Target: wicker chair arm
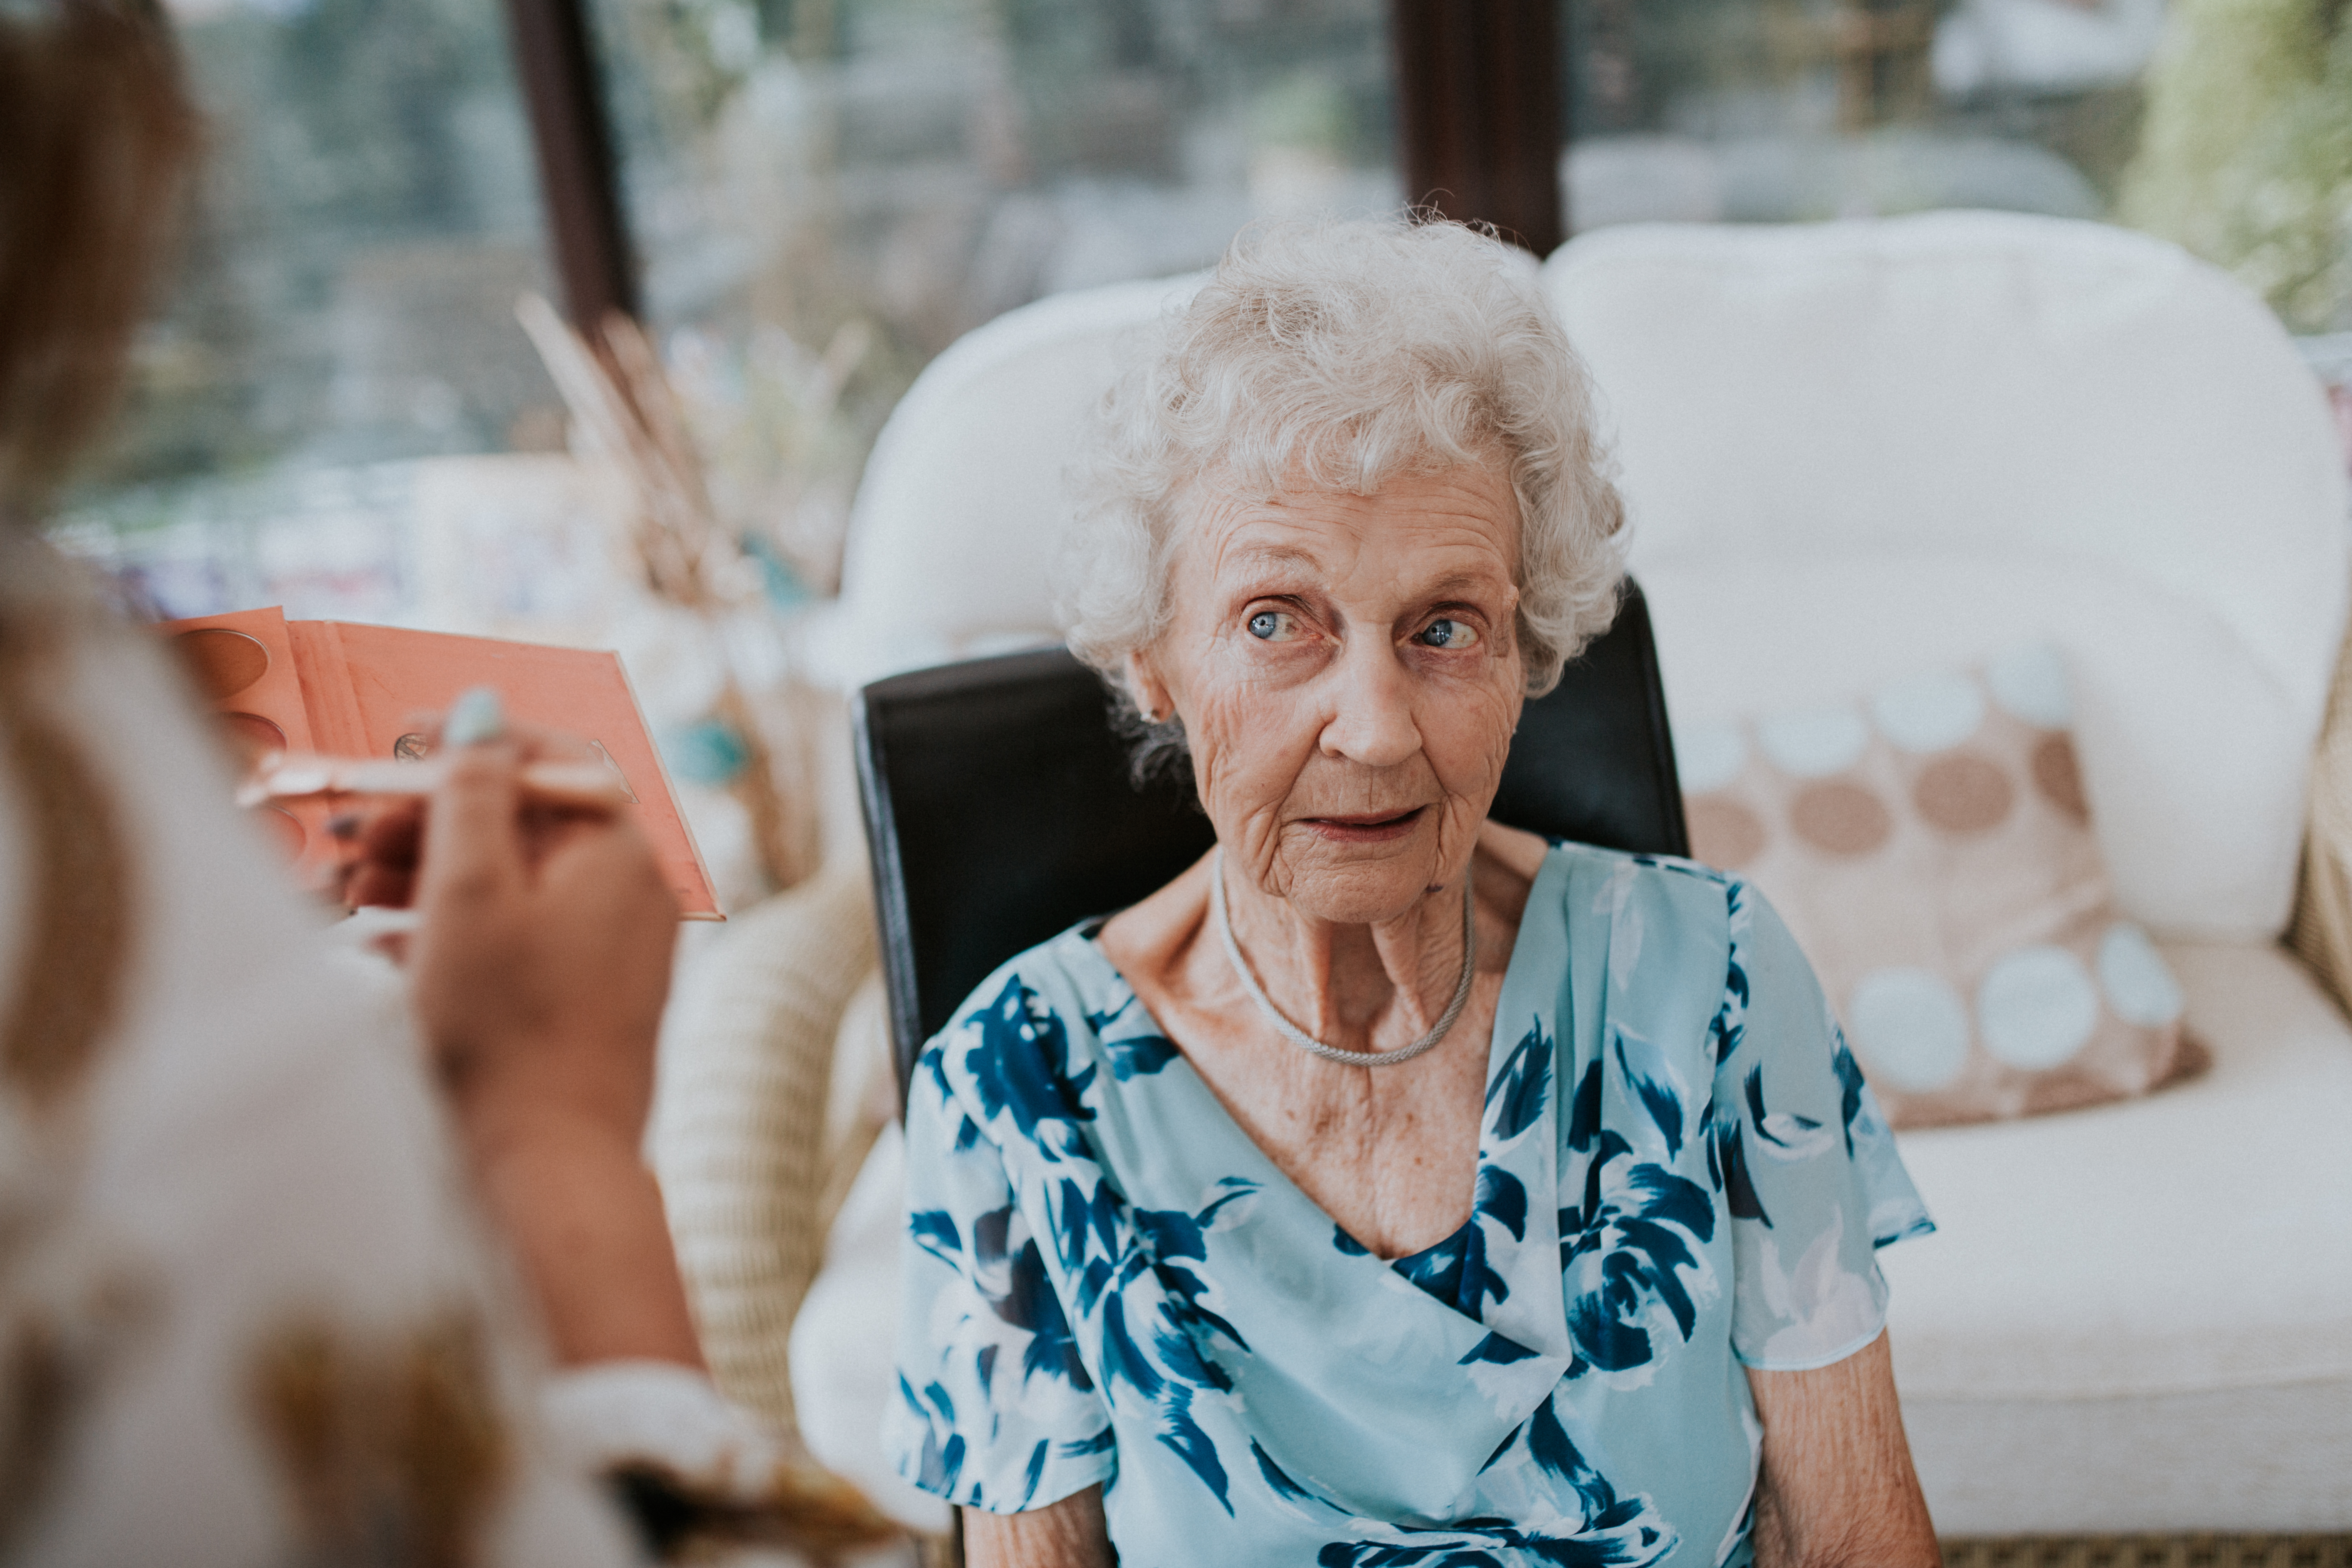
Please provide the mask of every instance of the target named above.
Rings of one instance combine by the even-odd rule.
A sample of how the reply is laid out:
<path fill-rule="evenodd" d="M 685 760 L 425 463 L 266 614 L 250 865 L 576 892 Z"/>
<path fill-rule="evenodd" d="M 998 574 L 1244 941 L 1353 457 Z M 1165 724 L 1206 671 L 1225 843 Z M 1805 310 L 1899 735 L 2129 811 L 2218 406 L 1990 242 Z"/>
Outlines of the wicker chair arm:
<path fill-rule="evenodd" d="M 709 1370 L 722 1393 L 787 1426 L 793 1415 L 787 1352 L 793 1321 L 823 1258 L 827 1178 L 826 1110 L 836 1039 L 845 1005 L 877 964 L 870 885 L 863 865 L 851 859 L 735 916 L 685 976 L 663 1041 L 649 1146 Z"/>

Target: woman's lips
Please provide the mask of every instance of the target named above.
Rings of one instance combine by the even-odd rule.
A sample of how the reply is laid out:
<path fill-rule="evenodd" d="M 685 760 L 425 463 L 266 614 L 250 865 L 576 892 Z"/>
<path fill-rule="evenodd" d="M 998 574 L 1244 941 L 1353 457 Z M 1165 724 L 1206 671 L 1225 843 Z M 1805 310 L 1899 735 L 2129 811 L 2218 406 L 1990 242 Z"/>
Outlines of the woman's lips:
<path fill-rule="evenodd" d="M 1303 818 L 1301 824 L 1326 840 L 1337 843 L 1384 843 L 1406 837 L 1412 831 L 1426 807 L 1418 807 L 1398 814 L 1368 814 L 1353 816 Z"/>

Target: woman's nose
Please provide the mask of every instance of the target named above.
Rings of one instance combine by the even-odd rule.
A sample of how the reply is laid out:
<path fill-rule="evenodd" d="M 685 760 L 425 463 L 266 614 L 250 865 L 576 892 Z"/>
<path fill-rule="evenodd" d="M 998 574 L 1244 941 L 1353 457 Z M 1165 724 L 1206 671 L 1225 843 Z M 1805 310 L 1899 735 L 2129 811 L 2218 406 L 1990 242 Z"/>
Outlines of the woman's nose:
<path fill-rule="evenodd" d="M 1349 649 L 1333 673 L 1337 685 L 1332 710 L 1320 742 L 1325 752 L 1373 767 L 1391 767 L 1411 758 L 1421 747 L 1412 710 L 1411 680 L 1391 650 L 1383 645 L 1369 647 L 1359 645 Z"/>

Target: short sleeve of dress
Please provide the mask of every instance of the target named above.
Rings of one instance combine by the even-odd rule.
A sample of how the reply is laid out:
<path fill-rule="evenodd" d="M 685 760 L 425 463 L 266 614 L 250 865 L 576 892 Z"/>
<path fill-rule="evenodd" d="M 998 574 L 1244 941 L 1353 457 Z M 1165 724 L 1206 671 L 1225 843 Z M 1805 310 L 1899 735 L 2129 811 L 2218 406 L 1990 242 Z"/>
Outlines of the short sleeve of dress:
<path fill-rule="evenodd" d="M 1108 1412 L 1080 1357 L 1034 1237 L 1013 1194 L 1002 1152 L 944 1083 L 935 1044 L 919 1065 L 907 1114 L 907 1231 L 902 1241 L 901 1299 L 897 1360 L 898 1397 L 883 1420 L 883 1445 L 907 1480 L 957 1505 L 1005 1513 L 1039 1508 L 1108 1479 L 1117 1468 Z"/>
<path fill-rule="evenodd" d="M 1760 1370 L 1794 1371 L 1827 1365 L 1866 1347 L 1885 1327 L 1888 1290 L 1874 1258 L 1876 1248 L 1935 1228 L 1809 963 L 1776 911 L 1746 883 L 1729 884 L 1730 946 L 1724 1002 L 1717 1024 L 1717 1061 L 1710 1152 L 1733 1217 L 1736 1284 L 1732 1343 L 1743 1363 Z"/>

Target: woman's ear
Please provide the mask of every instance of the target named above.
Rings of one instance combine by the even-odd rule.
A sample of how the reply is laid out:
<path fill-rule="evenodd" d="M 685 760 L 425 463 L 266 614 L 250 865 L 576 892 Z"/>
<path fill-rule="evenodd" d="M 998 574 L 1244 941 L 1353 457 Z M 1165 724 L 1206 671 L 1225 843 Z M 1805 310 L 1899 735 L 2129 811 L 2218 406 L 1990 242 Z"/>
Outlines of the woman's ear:
<path fill-rule="evenodd" d="M 1128 690 L 1139 711 L 1147 722 L 1155 724 L 1166 722 L 1172 715 L 1173 704 L 1166 687 L 1144 652 L 1131 651 L 1125 657 L 1125 680 Z"/>

